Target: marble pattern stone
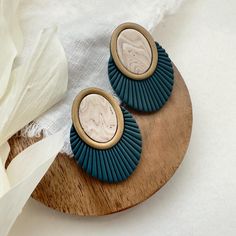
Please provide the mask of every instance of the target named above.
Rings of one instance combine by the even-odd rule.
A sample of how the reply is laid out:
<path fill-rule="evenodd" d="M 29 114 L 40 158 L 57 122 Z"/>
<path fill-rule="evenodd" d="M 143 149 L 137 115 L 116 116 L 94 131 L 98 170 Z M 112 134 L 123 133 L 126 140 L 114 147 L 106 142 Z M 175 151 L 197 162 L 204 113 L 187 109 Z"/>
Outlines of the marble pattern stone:
<path fill-rule="evenodd" d="M 103 143 L 110 141 L 114 136 L 116 132 L 117 128 L 117 119 L 116 114 L 114 109 L 107 99 L 100 95 L 96 94 L 90 94 L 83 98 L 80 104 L 78 114 L 80 123 L 84 131 L 89 137 L 95 141 Z"/>
<path fill-rule="evenodd" d="M 136 30 L 132 29 L 124 29 L 119 35 L 117 39 L 117 53 L 120 60 L 124 67 L 131 72 L 135 74 L 143 74 L 149 69 L 152 62 L 152 53 L 151 48 L 147 40 L 141 33 Z"/>

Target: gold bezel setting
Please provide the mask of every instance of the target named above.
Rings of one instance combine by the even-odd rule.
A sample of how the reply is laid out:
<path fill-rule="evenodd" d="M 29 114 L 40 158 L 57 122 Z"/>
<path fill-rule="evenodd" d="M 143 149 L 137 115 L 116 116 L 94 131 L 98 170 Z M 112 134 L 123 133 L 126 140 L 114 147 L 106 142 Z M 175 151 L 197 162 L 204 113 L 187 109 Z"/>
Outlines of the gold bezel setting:
<path fill-rule="evenodd" d="M 115 145 L 121 138 L 123 133 L 124 127 L 124 119 L 122 111 L 118 103 L 112 96 L 101 89 L 92 87 L 81 91 L 76 97 L 74 100 L 72 107 L 72 118 L 73 124 L 78 134 L 83 141 L 90 146 L 97 149 L 108 149 Z M 84 97 L 85 97 L 90 94 L 97 94 L 102 96 L 103 97 L 110 103 L 114 110 L 116 114 L 117 122 L 117 128 L 115 134 L 112 139 L 105 143 L 98 142 L 89 137 L 85 132 L 82 127 L 80 121 L 78 111 L 80 104 Z"/>
<path fill-rule="evenodd" d="M 126 76 L 132 79 L 137 80 L 141 80 L 149 78 L 154 72 L 157 66 L 158 58 L 158 54 L 155 42 L 151 35 L 146 29 L 139 25 L 134 23 L 125 23 L 118 26 L 114 31 L 111 38 L 110 47 L 112 57 L 116 65 L 121 72 Z M 151 49 L 152 55 L 152 60 L 151 64 L 149 68 L 145 73 L 141 74 L 137 74 L 133 73 L 126 68 L 121 62 L 117 52 L 117 40 L 121 32 L 126 29 L 133 29 L 139 32 L 145 37 L 149 44 Z"/>

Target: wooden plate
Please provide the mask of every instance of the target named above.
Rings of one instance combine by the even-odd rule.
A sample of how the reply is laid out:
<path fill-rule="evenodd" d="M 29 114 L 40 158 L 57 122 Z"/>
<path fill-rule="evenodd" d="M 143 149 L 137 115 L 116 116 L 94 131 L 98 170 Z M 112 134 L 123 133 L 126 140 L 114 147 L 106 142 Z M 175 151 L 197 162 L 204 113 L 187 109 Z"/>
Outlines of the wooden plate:
<path fill-rule="evenodd" d="M 102 183 L 84 173 L 76 164 L 74 160 L 69 158 L 65 155 L 60 154 L 54 162 L 32 195 L 33 198 L 41 202 L 47 206 L 62 212 L 78 215 L 87 216 L 94 216 L 110 214 L 132 207 L 144 201 L 160 189 L 173 175 L 183 159 L 189 143 L 192 126 L 192 110 L 190 97 L 186 86 L 178 70 L 175 67 L 175 82 L 173 92 L 169 100 L 161 110 L 155 113 L 149 114 L 142 114 L 132 111 L 141 129 L 143 141 L 143 151 L 141 161 L 138 167 L 134 173 L 127 181 L 116 184 L 108 184 Z M 10 142 L 12 148 L 11 157 L 15 156 L 18 152 L 37 140 L 31 140 L 18 137 L 13 137 Z"/>

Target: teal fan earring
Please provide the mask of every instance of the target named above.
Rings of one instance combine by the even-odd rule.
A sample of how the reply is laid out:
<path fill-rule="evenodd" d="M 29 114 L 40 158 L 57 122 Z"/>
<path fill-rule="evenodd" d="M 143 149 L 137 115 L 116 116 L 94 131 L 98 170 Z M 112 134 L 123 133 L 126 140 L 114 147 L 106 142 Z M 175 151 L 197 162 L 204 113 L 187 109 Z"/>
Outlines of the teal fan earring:
<path fill-rule="evenodd" d="M 142 148 L 142 143 L 140 131 L 136 122 L 130 113 L 124 108 L 119 106 L 116 100 L 111 95 L 100 89 L 96 88 L 90 88 L 82 91 L 74 100 L 72 108 L 72 118 L 73 124 L 70 133 L 70 142 L 75 161 L 90 175 L 102 181 L 113 183 L 122 181 L 128 178 L 136 168 L 140 160 Z"/>
<path fill-rule="evenodd" d="M 108 73 L 110 82 L 114 90 L 123 103 L 136 110 L 146 112 L 151 112 L 159 110 L 166 102 L 170 96 L 172 91 L 174 80 L 174 73 L 171 61 L 165 50 L 157 43 L 153 39 L 149 32 L 141 26 L 133 23 L 124 23 L 117 27 L 111 36 L 110 50 L 111 54 L 108 65 Z"/>

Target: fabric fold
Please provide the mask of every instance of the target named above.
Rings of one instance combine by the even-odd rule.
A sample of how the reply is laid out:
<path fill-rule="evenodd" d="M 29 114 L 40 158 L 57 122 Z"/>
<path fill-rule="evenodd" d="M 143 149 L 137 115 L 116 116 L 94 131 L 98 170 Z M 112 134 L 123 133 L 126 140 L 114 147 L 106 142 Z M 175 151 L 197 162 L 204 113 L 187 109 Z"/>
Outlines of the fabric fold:
<path fill-rule="evenodd" d="M 22 52 L 23 39 L 18 20 L 18 6 L 19 0 L 0 0 L 0 83 L 1 87 L 0 94 L 0 115 L 1 119 L 0 126 L 0 236 L 6 236 L 17 217 L 20 213 L 27 200 L 52 163 L 58 153 L 62 149 L 64 141 L 64 131 L 62 130 L 44 139 L 29 147 L 19 154 L 12 160 L 7 169 L 5 169 L 5 164 L 10 152 L 10 147 L 7 140 L 11 137 L 23 127 L 41 115 L 62 99 L 67 89 L 68 77 L 67 62 L 63 48 L 57 36 L 57 28 L 53 27 L 43 30 L 38 36 L 31 55 L 26 58 L 25 62 L 16 66 L 15 63 L 16 59 Z"/>
<path fill-rule="evenodd" d="M 34 144 L 22 152 L 11 162 L 6 171 L 6 174 L 9 181 L 9 190 L 2 195 L 0 199 L 0 226 L 0 236 L 6 236 L 17 217 L 21 212 L 24 205 L 30 196 L 32 192 L 48 169 L 52 163 L 58 153 L 61 149 L 63 145 L 64 140 L 62 131 L 46 138 Z"/>
<path fill-rule="evenodd" d="M 31 56 L 26 63 L 13 70 L 11 76 L 10 81 L 5 96 L 0 101 L 0 115 L 1 119 L 0 128 L 0 145 L 11 137 L 15 133 L 54 105 L 63 97 L 67 89 L 68 78 L 67 69 L 67 63 L 63 49 L 56 35 L 56 27 L 43 30 L 39 36 L 35 47 Z"/>

